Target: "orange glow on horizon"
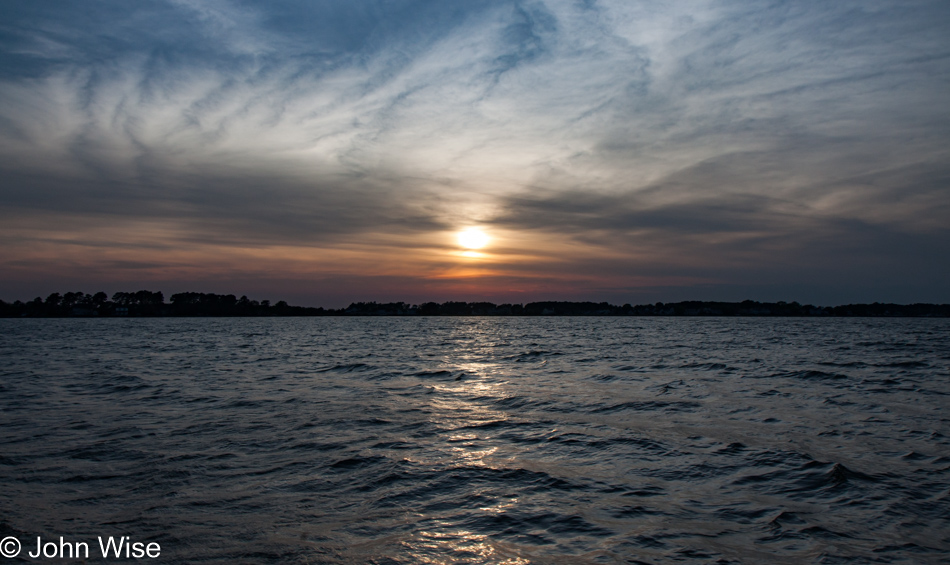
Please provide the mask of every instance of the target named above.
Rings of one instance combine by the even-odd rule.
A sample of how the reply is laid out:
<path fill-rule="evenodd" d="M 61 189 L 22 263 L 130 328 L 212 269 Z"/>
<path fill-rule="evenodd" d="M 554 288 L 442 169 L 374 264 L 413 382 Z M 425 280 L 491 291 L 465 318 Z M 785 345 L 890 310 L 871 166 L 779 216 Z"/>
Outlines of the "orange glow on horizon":
<path fill-rule="evenodd" d="M 0 236 L 9 234 L 14 226 L 22 236 L 0 250 L 0 264 L 9 285 L 29 286 L 24 281 L 44 279 L 81 290 L 124 290 L 126 286 L 165 290 L 211 290 L 242 294 L 273 286 L 275 294 L 299 295 L 307 293 L 345 296 L 347 300 L 373 300 L 383 296 L 409 300 L 491 298 L 496 301 L 528 300 L 548 296 L 585 296 L 590 289 L 653 287 L 660 285 L 686 286 L 717 282 L 706 278 L 641 275 L 625 271 L 597 273 L 596 269 L 578 268 L 576 262 L 582 258 L 586 265 L 617 265 L 620 258 L 648 264 L 671 256 L 666 249 L 632 245 L 608 249 L 570 238 L 570 234 L 496 228 L 490 232 L 474 227 L 449 231 L 404 233 L 368 232 L 303 244 L 291 241 L 246 239 L 235 233 L 226 238 L 179 221 L 121 219 L 107 223 L 31 222 L 24 217 L 0 228 Z M 3 300 L 23 299 L 63 289 L 50 286 L 0 296 Z M 480 250 L 464 246 L 459 236 L 473 229 L 482 234 L 468 244 L 484 245 Z M 314 299 L 313 304 L 325 305 L 321 299 Z"/>

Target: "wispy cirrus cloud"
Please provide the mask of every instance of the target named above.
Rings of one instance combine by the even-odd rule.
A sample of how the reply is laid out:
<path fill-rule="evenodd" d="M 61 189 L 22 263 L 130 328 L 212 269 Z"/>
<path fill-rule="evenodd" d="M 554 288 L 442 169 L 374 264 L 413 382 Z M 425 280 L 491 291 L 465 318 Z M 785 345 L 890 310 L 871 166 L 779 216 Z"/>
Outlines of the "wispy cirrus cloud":
<path fill-rule="evenodd" d="M 479 222 L 498 230 L 494 262 L 483 261 L 484 275 L 571 279 L 580 268 L 618 289 L 646 271 L 659 282 L 664 273 L 728 286 L 798 275 L 801 288 L 819 288 L 816 278 L 838 277 L 842 257 L 861 257 L 862 278 L 878 269 L 881 293 L 903 285 L 896 264 L 934 282 L 903 293 L 936 299 L 948 276 L 918 251 L 946 252 L 950 118 L 943 109 L 950 80 L 949 8 L 938 1 L 893 2 L 781 3 L 699 0 L 679 3 L 602 1 L 359 2 L 179 2 L 4 5 L 0 34 L 0 217 L 6 219 L 0 237 L 10 244 L 0 261 L 22 266 L 40 240 L 103 243 L 96 230 L 109 221 L 126 227 L 108 236 L 135 248 L 145 227 L 159 225 L 167 246 L 197 244 L 223 248 L 297 248 L 334 254 L 334 269 L 343 269 L 340 248 L 406 254 L 419 277 L 439 276 L 452 228 Z M 780 248 L 786 265 L 765 268 Z M 163 254 L 141 249 L 159 265 Z M 348 277 L 367 267 L 357 261 Z M 637 267 L 617 270 L 617 260 Z"/>

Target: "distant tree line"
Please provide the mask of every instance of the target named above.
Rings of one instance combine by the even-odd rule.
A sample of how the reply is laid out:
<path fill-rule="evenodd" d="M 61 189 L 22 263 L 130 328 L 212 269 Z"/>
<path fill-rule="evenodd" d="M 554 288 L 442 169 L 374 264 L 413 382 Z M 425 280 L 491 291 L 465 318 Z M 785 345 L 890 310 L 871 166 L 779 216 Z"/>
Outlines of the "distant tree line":
<path fill-rule="evenodd" d="M 604 302 L 535 302 L 524 304 L 496 304 L 488 302 L 428 302 L 416 305 L 402 302 L 389 303 L 359 302 L 342 309 L 331 309 L 291 306 L 282 300 L 273 305 L 267 300 L 251 300 L 244 296 L 189 292 L 175 294 L 165 303 L 164 293 L 142 290 L 135 292 L 116 292 L 110 299 L 104 291 L 91 295 L 80 292 L 52 293 L 45 300 L 40 297 L 28 302 L 17 301 L 10 303 L 0 300 L 0 317 L 126 317 L 201 316 L 236 317 L 269 316 L 586 316 L 719 316 L 840 317 L 950 317 L 950 304 L 853 304 L 830 307 L 802 305 L 797 302 L 718 302 L 696 301 L 617 306 Z"/>
<path fill-rule="evenodd" d="M 281 301 L 272 306 L 268 300 L 259 301 L 249 300 L 246 296 L 222 295 L 210 293 L 185 292 L 172 295 L 169 304 L 165 302 L 164 293 L 141 290 L 136 292 L 116 292 L 110 300 L 106 293 L 101 292 L 91 295 L 80 292 L 70 292 L 63 295 L 54 292 L 44 300 L 40 296 L 29 302 L 16 301 L 11 304 L 0 300 L 0 317 L 122 317 L 126 316 L 143 317 L 176 316 L 263 316 L 320 315 L 325 311 L 321 308 L 305 308 L 288 306 L 286 302 Z"/>

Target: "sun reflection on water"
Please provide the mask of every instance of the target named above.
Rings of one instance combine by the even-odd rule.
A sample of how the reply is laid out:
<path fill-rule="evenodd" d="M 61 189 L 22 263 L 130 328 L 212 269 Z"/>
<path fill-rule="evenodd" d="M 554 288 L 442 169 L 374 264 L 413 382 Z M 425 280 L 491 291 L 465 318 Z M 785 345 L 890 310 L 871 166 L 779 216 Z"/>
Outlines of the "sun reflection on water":
<path fill-rule="evenodd" d="M 507 383 L 502 377 L 500 365 L 491 359 L 493 353 L 490 344 L 483 342 L 488 337 L 480 327 L 461 328 L 456 337 L 460 344 L 442 359 L 442 369 L 456 375 L 455 380 L 433 385 L 433 395 L 429 401 L 430 419 L 444 433 L 440 458 L 428 464 L 443 468 L 443 474 L 473 469 L 504 471 L 512 464 L 509 459 L 500 456 L 496 436 L 500 427 L 492 424 L 509 421 L 509 414 L 493 407 L 490 400 L 508 397 Z M 517 548 L 466 528 L 457 521 L 465 503 L 459 500 L 459 507 L 450 509 L 402 542 L 413 562 L 431 564 L 466 563 L 489 563 L 507 565 L 526 565 L 531 562 Z M 503 496 L 492 487 L 472 485 L 472 492 L 484 497 L 478 506 L 468 507 L 484 515 L 500 516 L 512 511 L 520 504 L 517 496 Z"/>
<path fill-rule="evenodd" d="M 530 561 L 513 553 L 499 544 L 492 541 L 488 536 L 474 533 L 467 530 L 448 530 L 444 531 L 421 531 L 414 538 L 403 543 L 415 563 L 438 565 L 453 563 L 491 563 L 501 565 L 528 565 Z"/>

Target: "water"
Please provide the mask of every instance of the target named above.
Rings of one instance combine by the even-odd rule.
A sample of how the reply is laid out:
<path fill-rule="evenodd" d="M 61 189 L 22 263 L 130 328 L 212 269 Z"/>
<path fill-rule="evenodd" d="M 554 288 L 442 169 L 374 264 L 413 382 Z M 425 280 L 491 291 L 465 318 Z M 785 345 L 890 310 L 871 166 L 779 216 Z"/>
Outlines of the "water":
<path fill-rule="evenodd" d="M 98 559 L 96 536 L 125 536 L 161 544 L 161 563 L 817 563 L 948 563 L 950 537 L 950 321 L 919 319 L 399 318 L 0 320 L 0 536 L 16 536 L 35 551 L 35 538 L 92 541 L 91 563 Z"/>

